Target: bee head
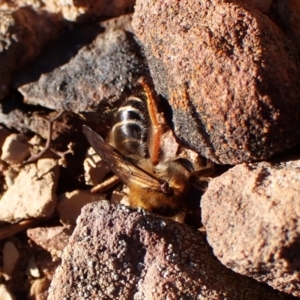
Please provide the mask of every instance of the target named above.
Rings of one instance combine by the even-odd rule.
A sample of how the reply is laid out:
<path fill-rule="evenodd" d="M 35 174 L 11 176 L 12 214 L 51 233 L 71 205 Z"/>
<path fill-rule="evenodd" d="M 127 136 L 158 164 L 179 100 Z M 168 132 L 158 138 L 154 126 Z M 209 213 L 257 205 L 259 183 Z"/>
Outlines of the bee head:
<path fill-rule="evenodd" d="M 172 194 L 172 192 L 173 192 L 168 183 L 169 182 L 163 181 L 161 185 L 161 189 L 162 193 L 167 194 Z"/>

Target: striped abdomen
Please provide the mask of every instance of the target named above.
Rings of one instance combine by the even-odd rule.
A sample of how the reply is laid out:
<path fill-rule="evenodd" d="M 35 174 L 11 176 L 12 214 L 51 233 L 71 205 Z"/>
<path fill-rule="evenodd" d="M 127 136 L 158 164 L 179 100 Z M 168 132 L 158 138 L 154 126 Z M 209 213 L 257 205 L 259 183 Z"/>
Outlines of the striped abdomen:
<path fill-rule="evenodd" d="M 147 138 L 149 119 L 146 103 L 142 99 L 132 96 L 130 96 L 119 109 L 117 113 L 115 126 L 113 126 L 111 140 L 112 138 L 112 143 L 116 149 L 126 156 L 137 156 L 142 158 L 146 157 L 147 153 Z"/>

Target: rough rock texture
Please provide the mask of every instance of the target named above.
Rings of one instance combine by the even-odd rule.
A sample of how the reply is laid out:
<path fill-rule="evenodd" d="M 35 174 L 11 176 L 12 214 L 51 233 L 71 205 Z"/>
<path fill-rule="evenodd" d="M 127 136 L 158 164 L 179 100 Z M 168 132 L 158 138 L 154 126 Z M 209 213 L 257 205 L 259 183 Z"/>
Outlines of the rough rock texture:
<path fill-rule="evenodd" d="M 60 1 L 52 0 L 48 1 L 38 0 L 19 0 L 13 1 L 5 0 L 0 2 L 0 17 L 1 21 L 0 32 L 0 79 L 1 83 L 0 94 L 0 100 L 4 98 L 7 94 L 13 72 L 23 64 L 27 62 L 38 54 L 46 43 L 52 40 L 65 28 L 66 20 L 71 21 L 77 21 L 91 18 L 92 17 L 107 17 L 118 16 L 125 13 L 131 12 L 135 1 L 133 0 L 102 0 Z"/>
<path fill-rule="evenodd" d="M 181 140 L 206 157 L 223 164 L 234 164 L 269 158 L 273 154 L 296 144 L 299 140 L 300 134 L 299 121 L 300 117 L 299 78 L 298 59 L 288 40 L 270 19 L 255 9 L 246 9 L 232 1 L 181 1 L 175 0 L 163 1 L 138 0 L 133 19 L 134 30 L 145 46 L 152 75 L 158 92 L 168 99 L 171 106 L 175 133 Z"/>
<path fill-rule="evenodd" d="M 58 226 L 56 227 L 42 227 L 32 228 L 27 230 L 27 236 L 35 243 L 39 246 L 48 251 L 54 259 L 61 256 L 63 250 L 67 244 L 72 231 L 69 229 L 62 226 Z"/>
<path fill-rule="evenodd" d="M 50 287 L 48 300 L 59 299 L 77 299 L 81 297 L 89 299 L 141 299 L 145 300 L 156 299 L 250 299 L 285 299 L 274 291 L 248 278 L 240 276 L 227 269 L 216 260 L 201 233 L 185 225 L 136 212 L 124 207 L 109 206 L 107 202 L 102 201 L 85 206 L 76 228 L 62 256 L 62 264 L 57 270 Z"/>
<path fill-rule="evenodd" d="M 0 10 L 12 9 L 16 9 L 21 7 L 28 6 L 34 8 L 37 12 L 42 10 L 51 14 L 70 21 L 78 21 L 85 20 L 92 17 L 109 17 L 118 16 L 127 12 L 131 12 L 135 1 L 133 0 L 81 0 L 71 1 L 43 0 L 14 0 L 16 1 L 3 0 L 0 4 Z"/>
<path fill-rule="evenodd" d="M 5 108 L 5 104 L 3 104 L 4 100 L 0 105 L 0 119 L 2 124 L 11 129 L 15 129 L 22 133 L 28 133 L 30 130 L 37 133 L 44 138 L 48 137 L 46 136 L 48 131 L 46 122 L 41 117 L 22 111 L 21 107 L 15 106 L 11 111 L 7 112 Z M 13 103 L 10 98 L 7 102 Z"/>
<path fill-rule="evenodd" d="M 12 74 L 14 70 L 24 63 L 38 54 L 45 43 L 54 38 L 62 29 L 62 25 L 59 21 L 60 17 L 51 15 L 42 10 L 36 12 L 31 6 L 17 7 L 8 7 L 2 1 L 0 5 L 0 17 L 1 21 L 0 32 L 0 79 L 1 83 L 0 94 L 0 100 L 7 95 L 8 90 Z"/>
<path fill-rule="evenodd" d="M 0 100 L 7 94 L 11 76 L 16 64 L 16 58 L 20 50 L 20 45 L 16 43 L 15 38 L 17 29 L 13 30 L 12 28 L 16 28 L 14 19 L 9 13 L 0 11 L 1 24 L 0 33 L 0 77 L 1 81 L 0 88 Z"/>
<path fill-rule="evenodd" d="M 111 113 L 111 107 L 124 96 L 127 89 L 132 89 L 133 83 L 147 70 L 144 59 L 140 53 L 140 49 L 131 32 L 131 16 L 124 16 L 119 18 L 104 22 L 98 28 L 98 35 L 93 42 L 82 48 L 70 61 L 55 68 L 50 72 L 41 73 L 39 78 L 24 84 L 16 82 L 16 86 L 20 86 L 19 90 L 24 95 L 26 103 L 43 106 L 51 109 L 71 111 L 87 115 L 92 112 L 94 113 L 98 111 L 103 117 L 107 111 Z M 29 76 L 37 71 L 24 70 L 29 73 Z M 40 67 L 44 67 L 45 62 L 42 60 Z M 39 67 L 36 63 L 35 68 Z M 102 33 L 99 33 L 101 27 Z"/>
<path fill-rule="evenodd" d="M 23 168 L 15 179 L 13 183 L 3 195 L 0 201 L 0 221 L 3 221 L 13 223 L 23 219 L 32 218 L 48 217 L 54 212 L 56 201 L 55 191 L 59 174 L 59 167 L 54 159 L 43 158 L 38 161 L 37 164 L 29 164 Z"/>
<path fill-rule="evenodd" d="M 292 160 L 287 162 L 275 163 L 266 162 L 254 164 L 244 164 L 236 166 L 219 177 L 212 180 L 201 201 L 202 219 L 207 231 L 207 238 L 215 254 L 223 264 L 237 272 L 267 283 L 277 289 L 296 296 L 300 296 L 300 259 L 299 255 L 300 239 L 300 227 L 299 223 L 300 213 L 300 160 Z"/>

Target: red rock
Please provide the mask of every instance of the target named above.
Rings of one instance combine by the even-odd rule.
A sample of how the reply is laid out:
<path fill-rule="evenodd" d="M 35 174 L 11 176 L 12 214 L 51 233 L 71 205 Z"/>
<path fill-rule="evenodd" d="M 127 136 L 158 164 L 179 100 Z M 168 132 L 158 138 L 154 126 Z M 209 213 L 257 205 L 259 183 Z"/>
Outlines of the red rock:
<path fill-rule="evenodd" d="M 168 100 L 171 106 L 175 133 L 184 143 L 208 158 L 218 163 L 231 164 L 265 159 L 298 143 L 300 136 L 299 62 L 298 57 L 291 44 L 278 27 L 266 16 L 255 9 L 244 8 L 235 1 L 188 1 L 184 2 L 176 0 L 161 1 L 137 0 L 133 21 L 134 30 L 145 46 L 151 71 L 157 91 Z"/>
<path fill-rule="evenodd" d="M 36 244 L 46 250 L 50 253 L 52 257 L 57 258 L 61 257 L 62 252 L 68 243 L 69 238 L 73 230 L 60 226 L 56 227 L 42 227 L 32 228 L 27 230 L 27 236 Z"/>
<path fill-rule="evenodd" d="M 50 287 L 48 300 L 68 298 L 70 300 L 80 297 L 91 299 L 141 299 L 145 300 L 156 299 L 221 299 L 225 298 L 230 299 L 286 299 L 285 297 L 262 285 L 248 278 L 240 276 L 227 269 L 216 260 L 207 244 L 203 235 L 191 227 L 168 220 L 164 220 L 144 212 L 133 211 L 123 206 L 109 206 L 107 202 L 97 202 L 85 206 L 76 228 L 62 256 L 62 264 L 57 270 Z"/>
<path fill-rule="evenodd" d="M 201 201 L 202 219 L 207 231 L 207 238 L 215 254 L 223 264 L 237 272 L 268 284 L 274 288 L 298 297 L 300 296 L 300 274 L 299 267 L 300 263 L 299 252 L 300 226 L 298 221 L 300 217 L 300 201 L 299 197 L 300 191 L 300 159 L 283 162 L 265 162 L 254 164 L 244 164 L 236 166 L 219 177 L 212 180 Z"/>

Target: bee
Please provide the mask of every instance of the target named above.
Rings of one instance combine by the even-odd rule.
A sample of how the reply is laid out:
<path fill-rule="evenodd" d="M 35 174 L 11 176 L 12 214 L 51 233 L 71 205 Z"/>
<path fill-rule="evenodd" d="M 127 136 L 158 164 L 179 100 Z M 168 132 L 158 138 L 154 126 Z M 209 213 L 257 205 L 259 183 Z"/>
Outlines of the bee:
<path fill-rule="evenodd" d="M 191 184 L 190 179 L 192 175 L 191 169 L 183 163 L 182 159 L 173 158 L 171 159 L 165 158 L 161 150 L 161 140 L 164 133 L 170 130 L 160 109 L 158 103 L 158 98 L 143 77 L 138 81 L 144 91 L 139 96 L 130 96 L 118 110 L 115 123 L 109 136 L 109 142 L 106 142 L 102 137 L 87 126 L 83 126 L 83 131 L 90 144 L 101 158 L 129 189 L 128 197 L 130 206 L 135 208 L 140 207 L 154 213 L 164 216 L 174 218 L 182 213 L 186 210 L 188 194 L 191 188 Z"/>

